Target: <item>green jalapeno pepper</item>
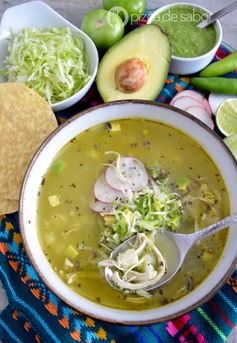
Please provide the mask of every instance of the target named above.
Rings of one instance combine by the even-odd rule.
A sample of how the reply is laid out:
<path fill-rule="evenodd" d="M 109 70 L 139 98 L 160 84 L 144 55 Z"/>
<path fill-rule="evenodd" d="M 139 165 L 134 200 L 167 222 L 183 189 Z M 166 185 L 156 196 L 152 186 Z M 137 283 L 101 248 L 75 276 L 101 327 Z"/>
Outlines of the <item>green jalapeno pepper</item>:
<path fill-rule="evenodd" d="M 237 51 L 231 54 L 219 61 L 211 64 L 206 68 L 201 71 L 199 75 L 201 76 L 199 77 L 209 77 L 220 76 L 235 70 L 237 69 Z"/>
<path fill-rule="evenodd" d="M 201 90 L 203 90 L 216 93 L 237 95 L 237 79 L 232 78 L 212 77 L 208 78 L 200 77 L 193 77 L 190 82 L 193 86 Z"/>

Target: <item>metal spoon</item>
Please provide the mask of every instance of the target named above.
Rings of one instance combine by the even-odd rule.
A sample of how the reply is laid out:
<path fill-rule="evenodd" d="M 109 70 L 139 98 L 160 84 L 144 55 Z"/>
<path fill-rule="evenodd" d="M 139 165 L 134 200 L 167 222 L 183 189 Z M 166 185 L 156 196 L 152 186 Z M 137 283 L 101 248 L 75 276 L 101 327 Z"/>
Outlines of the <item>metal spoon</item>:
<path fill-rule="evenodd" d="M 182 265 L 185 258 L 187 254 L 190 249 L 196 242 L 205 238 L 211 235 L 228 227 L 233 223 L 237 222 L 237 211 L 234 214 L 221 220 L 216 223 L 209 226 L 195 233 L 189 234 L 179 234 L 164 230 L 157 230 L 155 234 L 155 243 L 163 255 L 166 261 L 167 265 L 167 271 L 165 275 L 155 284 L 146 287 L 144 290 L 147 291 L 154 289 L 163 285 L 176 275 Z M 124 242 L 120 245 L 111 253 L 110 258 L 112 259 L 116 259 L 117 255 L 131 247 L 134 243 L 137 236 L 135 235 Z M 113 288 L 114 286 L 111 280 L 113 273 L 112 269 L 110 267 L 106 267 L 104 272 L 106 280 Z"/>
<path fill-rule="evenodd" d="M 234 2 L 221 9 L 208 17 L 207 19 L 197 25 L 198 28 L 203 29 L 210 25 L 211 24 L 218 19 L 222 17 L 232 11 L 236 9 L 237 7 L 237 1 L 234 1 Z"/>

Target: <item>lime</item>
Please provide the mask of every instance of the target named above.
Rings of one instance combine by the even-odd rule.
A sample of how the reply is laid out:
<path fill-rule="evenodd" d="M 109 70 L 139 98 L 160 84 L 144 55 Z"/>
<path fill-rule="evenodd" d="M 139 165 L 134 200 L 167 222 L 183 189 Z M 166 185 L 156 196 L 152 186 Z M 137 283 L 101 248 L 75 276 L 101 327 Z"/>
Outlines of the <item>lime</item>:
<path fill-rule="evenodd" d="M 234 134 L 224 139 L 225 144 L 226 144 L 237 160 L 237 133 L 235 134 Z"/>
<path fill-rule="evenodd" d="M 232 98 L 234 99 L 229 99 L 223 102 L 220 106 L 217 112 L 216 121 L 216 123 L 220 131 L 226 136 L 230 136 L 233 134 L 237 133 L 237 99 Z"/>

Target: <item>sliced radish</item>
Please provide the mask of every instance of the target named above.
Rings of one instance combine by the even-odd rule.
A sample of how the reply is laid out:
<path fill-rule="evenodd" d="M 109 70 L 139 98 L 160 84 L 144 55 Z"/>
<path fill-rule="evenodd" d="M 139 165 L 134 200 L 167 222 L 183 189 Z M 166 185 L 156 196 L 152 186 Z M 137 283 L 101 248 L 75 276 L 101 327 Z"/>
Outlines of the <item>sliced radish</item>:
<path fill-rule="evenodd" d="M 120 199 L 124 198 L 124 197 L 123 193 L 110 187 L 107 182 L 106 182 L 104 173 L 100 175 L 95 183 L 94 188 L 94 194 L 95 198 L 101 202 L 106 203 L 111 203 L 116 199 Z"/>
<path fill-rule="evenodd" d="M 119 190 L 125 192 L 130 190 L 133 191 L 139 191 L 143 189 L 147 186 L 148 182 L 148 175 L 144 165 L 140 160 L 130 157 L 122 157 L 120 160 L 119 171 L 115 168 L 116 162 L 112 163 L 114 167 L 108 167 L 105 173 L 105 178 L 108 185 L 116 190 Z"/>
<path fill-rule="evenodd" d="M 189 108 L 188 107 L 187 112 L 191 114 L 200 120 L 208 126 L 213 130 L 214 128 L 214 124 L 212 120 L 206 110 L 199 106 L 193 106 Z"/>
<path fill-rule="evenodd" d="M 184 96 L 183 97 L 179 97 L 178 99 L 174 101 L 173 106 L 177 107 L 186 111 L 187 109 L 188 108 L 194 106 L 200 106 L 205 110 L 206 110 L 205 106 L 200 102 L 190 97 Z"/>
<path fill-rule="evenodd" d="M 202 101 L 203 97 L 201 94 L 193 90 L 184 90 L 184 91 L 177 93 L 173 99 L 172 99 L 171 103 L 172 103 L 179 98 L 185 96 L 191 97 L 197 100 L 198 101 Z"/>
<path fill-rule="evenodd" d="M 113 209 L 113 205 L 110 203 L 107 204 L 99 201 L 95 201 L 91 206 L 91 208 L 94 212 L 103 213 L 111 213 Z"/>
<path fill-rule="evenodd" d="M 212 111 L 210 106 L 209 103 L 205 97 L 204 97 L 199 93 L 195 91 L 191 90 L 187 90 L 179 93 L 173 98 L 170 104 L 176 107 L 186 110 L 185 108 L 181 107 L 179 107 L 177 101 L 182 98 L 185 97 L 189 97 L 187 98 L 193 99 L 193 106 L 197 105 L 202 105 L 211 117 L 212 115 Z M 189 101 L 191 101 L 190 99 Z"/>
<path fill-rule="evenodd" d="M 220 105 L 226 100 L 232 98 L 237 98 L 237 96 L 233 95 L 225 95 L 221 94 L 211 93 L 209 96 L 208 100 L 212 111 L 215 116 L 217 112 Z"/>

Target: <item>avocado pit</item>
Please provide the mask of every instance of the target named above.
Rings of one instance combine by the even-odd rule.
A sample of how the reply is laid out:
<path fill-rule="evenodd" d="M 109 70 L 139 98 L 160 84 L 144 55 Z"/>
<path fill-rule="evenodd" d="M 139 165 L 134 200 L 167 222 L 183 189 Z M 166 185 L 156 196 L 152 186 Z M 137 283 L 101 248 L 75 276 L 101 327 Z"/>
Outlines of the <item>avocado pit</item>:
<path fill-rule="evenodd" d="M 117 68 L 115 74 L 115 81 L 117 89 L 125 93 L 132 93 L 136 92 L 142 88 L 145 82 L 147 71 L 145 63 L 141 59 L 137 58 L 130 58 L 121 63 Z"/>

